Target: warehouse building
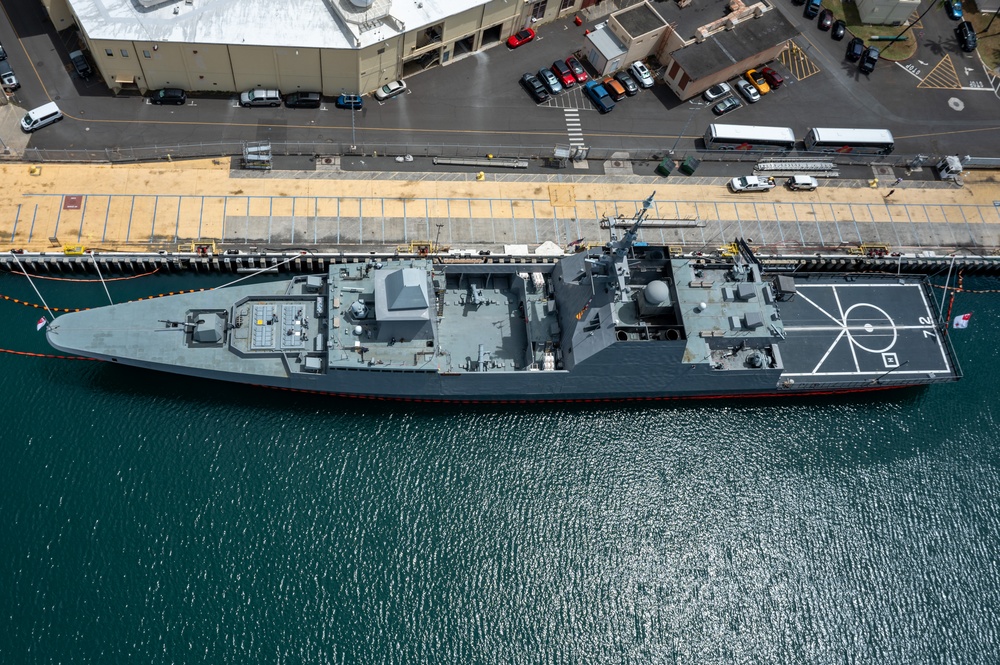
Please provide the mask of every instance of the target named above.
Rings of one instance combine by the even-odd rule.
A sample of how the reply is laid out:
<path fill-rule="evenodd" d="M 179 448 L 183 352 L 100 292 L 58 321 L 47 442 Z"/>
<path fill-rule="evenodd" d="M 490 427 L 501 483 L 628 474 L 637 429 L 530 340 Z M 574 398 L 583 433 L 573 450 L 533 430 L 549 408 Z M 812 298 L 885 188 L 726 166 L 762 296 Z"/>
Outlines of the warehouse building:
<path fill-rule="evenodd" d="M 495 45 L 522 28 L 568 16 L 592 1 L 580 0 L 283 0 L 42 0 L 54 25 L 61 31 L 76 25 L 101 77 L 113 91 L 178 87 L 189 91 L 230 92 L 260 87 L 280 89 L 284 93 L 315 90 L 329 96 L 345 93 L 366 93 L 386 83 L 435 66 L 441 66 Z"/>

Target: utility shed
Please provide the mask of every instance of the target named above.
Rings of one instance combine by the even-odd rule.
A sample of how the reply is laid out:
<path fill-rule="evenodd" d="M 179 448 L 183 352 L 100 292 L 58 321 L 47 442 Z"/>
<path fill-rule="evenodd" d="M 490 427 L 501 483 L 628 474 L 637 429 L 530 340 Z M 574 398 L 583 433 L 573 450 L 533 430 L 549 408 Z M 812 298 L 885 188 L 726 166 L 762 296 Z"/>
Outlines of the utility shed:
<path fill-rule="evenodd" d="M 861 21 L 866 24 L 894 26 L 899 26 L 905 23 L 911 15 L 918 11 L 919 0 L 857 0 L 856 4 Z"/>

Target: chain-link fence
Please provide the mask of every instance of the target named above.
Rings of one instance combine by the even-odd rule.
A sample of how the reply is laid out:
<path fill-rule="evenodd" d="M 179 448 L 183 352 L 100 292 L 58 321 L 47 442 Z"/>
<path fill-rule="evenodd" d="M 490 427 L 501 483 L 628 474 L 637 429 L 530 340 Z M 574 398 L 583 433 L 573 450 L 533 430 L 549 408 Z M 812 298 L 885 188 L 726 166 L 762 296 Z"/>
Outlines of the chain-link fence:
<path fill-rule="evenodd" d="M 320 158 L 355 155 L 474 158 L 487 156 L 526 159 L 545 160 L 554 158 L 555 146 L 532 146 L 487 144 L 463 145 L 414 145 L 402 143 L 373 143 L 353 144 L 332 142 L 270 142 L 273 156 L 307 156 Z M 940 157 L 925 155 L 882 155 L 795 151 L 785 152 L 738 150 L 707 150 L 699 148 L 679 150 L 656 146 L 635 148 L 591 147 L 587 149 L 587 160 L 629 159 L 637 161 L 658 161 L 667 157 L 682 158 L 692 156 L 702 161 L 730 161 L 755 162 L 765 159 L 807 159 L 830 162 L 843 166 L 854 165 L 881 165 L 903 167 L 927 166 L 936 163 Z M 29 148 L 24 151 L 22 159 L 39 162 L 91 162 L 114 163 L 165 161 L 176 159 L 237 157 L 243 154 L 245 142 L 217 142 L 111 148 L 88 150 Z"/>

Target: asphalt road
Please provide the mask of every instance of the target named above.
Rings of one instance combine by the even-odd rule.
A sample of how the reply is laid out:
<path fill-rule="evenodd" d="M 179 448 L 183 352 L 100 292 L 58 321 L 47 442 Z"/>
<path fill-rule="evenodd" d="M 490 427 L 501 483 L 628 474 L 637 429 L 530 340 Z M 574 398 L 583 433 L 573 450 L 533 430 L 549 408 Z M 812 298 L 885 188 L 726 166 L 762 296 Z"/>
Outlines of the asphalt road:
<path fill-rule="evenodd" d="M 183 107 L 157 107 L 134 95 L 112 96 L 99 81 L 78 79 L 68 62 L 72 36 L 57 33 L 38 4 L 26 11 L 7 0 L 2 5 L 7 21 L 0 21 L 0 36 L 22 85 L 12 101 L 28 109 L 50 100 L 57 101 L 68 119 L 32 135 L 28 147 L 89 149 L 267 139 L 271 141 L 485 146 L 547 146 L 570 143 L 576 117 L 586 145 L 625 150 L 647 148 L 691 150 L 714 116 L 703 101 L 680 102 L 663 84 L 620 102 L 612 113 L 602 117 L 577 89 L 541 106 L 535 105 L 518 83 L 519 76 L 566 57 L 582 44 L 583 30 L 568 20 L 542 26 L 537 40 L 512 52 L 502 45 L 407 79 L 411 92 L 381 104 L 367 96 L 365 109 L 353 115 L 328 103 L 321 110 L 243 109 L 236 104 L 236 95 L 198 96 Z M 795 40 L 803 56 L 771 64 L 786 76 L 786 86 L 755 104 L 747 104 L 725 117 L 730 123 L 791 126 L 799 137 L 811 126 L 862 126 L 891 128 L 897 140 L 897 154 L 965 154 L 1000 157 L 1000 141 L 997 137 L 998 82 L 974 55 L 959 52 L 953 32 L 954 24 L 939 6 L 930 10 L 917 30 L 921 48 L 906 64 L 883 60 L 869 77 L 859 74 L 855 66 L 844 61 L 846 41 L 834 42 L 788 0 L 777 0 L 777 6 L 803 33 Z"/>

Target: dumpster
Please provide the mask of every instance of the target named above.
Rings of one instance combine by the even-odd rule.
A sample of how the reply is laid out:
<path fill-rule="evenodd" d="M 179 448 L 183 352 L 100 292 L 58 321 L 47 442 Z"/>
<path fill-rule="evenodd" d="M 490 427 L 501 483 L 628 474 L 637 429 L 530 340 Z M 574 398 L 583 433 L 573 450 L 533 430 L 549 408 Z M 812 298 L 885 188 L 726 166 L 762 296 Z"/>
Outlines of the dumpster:
<path fill-rule="evenodd" d="M 693 157 L 686 157 L 680 165 L 679 170 L 686 175 L 693 175 L 695 171 L 700 164 L 699 160 Z"/>
<path fill-rule="evenodd" d="M 665 177 L 670 175 L 674 167 L 673 159 L 669 158 L 664 158 L 659 164 L 654 171 L 658 174 Z"/>

